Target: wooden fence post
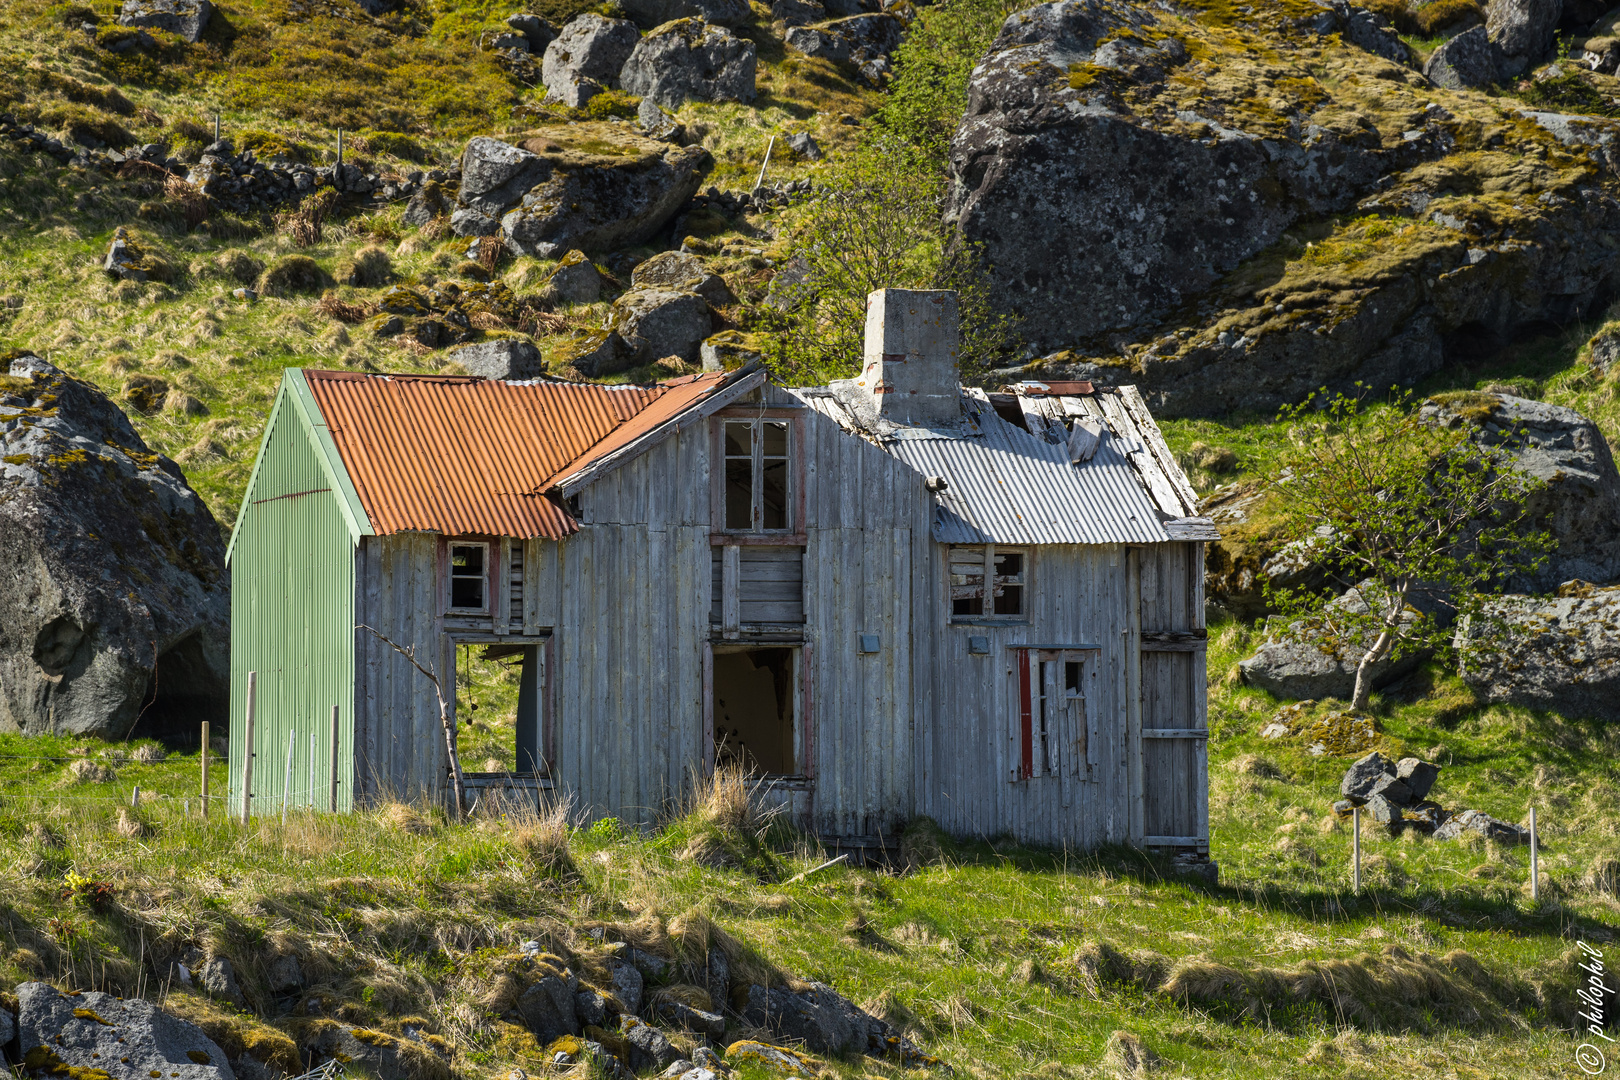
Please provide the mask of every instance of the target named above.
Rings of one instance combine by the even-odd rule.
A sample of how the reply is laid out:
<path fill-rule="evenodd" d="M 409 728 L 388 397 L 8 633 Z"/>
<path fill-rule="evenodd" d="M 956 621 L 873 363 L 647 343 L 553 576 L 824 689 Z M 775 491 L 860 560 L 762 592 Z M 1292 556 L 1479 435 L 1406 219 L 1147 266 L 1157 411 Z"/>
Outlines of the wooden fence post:
<path fill-rule="evenodd" d="M 1353 810 L 1353 892 L 1358 895 L 1361 887 L 1361 851 L 1360 828 L 1360 808 L 1356 806 Z"/>
<path fill-rule="evenodd" d="M 329 812 L 335 813 L 338 808 L 338 793 L 339 771 L 338 757 L 339 747 L 339 706 L 333 705 L 331 712 L 329 775 Z"/>
<path fill-rule="evenodd" d="M 1536 813 L 1536 809 L 1533 805 L 1529 810 L 1531 898 L 1535 902 L 1539 902 L 1538 842 Z"/>
<path fill-rule="evenodd" d="M 208 816 L 209 782 L 210 724 L 207 720 L 201 723 L 200 788 L 201 813 L 205 820 Z"/>
<path fill-rule="evenodd" d="M 245 729 L 245 740 L 242 803 L 242 823 L 245 827 L 250 821 L 254 752 L 254 730 L 256 695 L 256 672 L 249 671 L 248 676 Z"/>

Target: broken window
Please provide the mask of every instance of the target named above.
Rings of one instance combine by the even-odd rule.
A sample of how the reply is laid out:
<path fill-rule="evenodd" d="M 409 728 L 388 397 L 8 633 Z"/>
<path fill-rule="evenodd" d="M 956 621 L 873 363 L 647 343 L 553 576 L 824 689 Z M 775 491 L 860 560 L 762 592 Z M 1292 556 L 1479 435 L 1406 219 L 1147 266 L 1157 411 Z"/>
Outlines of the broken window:
<path fill-rule="evenodd" d="M 481 612 L 487 610 L 488 562 L 488 543 L 455 543 L 450 545 L 450 610 Z"/>
<path fill-rule="evenodd" d="M 790 528 L 789 425 L 788 421 L 756 419 L 752 420 L 726 420 L 723 424 L 724 476 L 724 518 L 726 530 L 747 532 L 786 531 Z"/>
<path fill-rule="evenodd" d="M 1089 779 L 1098 760 L 1095 712 L 1087 703 L 1087 653 L 1077 650 L 1054 650 L 1021 648 L 1016 650 L 1017 708 L 1015 781 L 1043 777 L 1071 777 Z"/>
<path fill-rule="evenodd" d="M 949 556 L 950 592 L 952 619 L 966 621 L 985 619 L 1021 619 L 1026 615 L 1027 553 L 1021 549 L 999 548 L 993 545 L 980 546 L 951 546 Z M 987 596 L 986 567 L 990 568 L 990 585 Z"/>
<path fill-rule="evenodd" d="M 714 757 L 717 766 L 734 765 L 754 775 L 801 775 L 796 686 L 797 650 L 789 646 L 718 651 L 714 652 L 712 694 Z"/>

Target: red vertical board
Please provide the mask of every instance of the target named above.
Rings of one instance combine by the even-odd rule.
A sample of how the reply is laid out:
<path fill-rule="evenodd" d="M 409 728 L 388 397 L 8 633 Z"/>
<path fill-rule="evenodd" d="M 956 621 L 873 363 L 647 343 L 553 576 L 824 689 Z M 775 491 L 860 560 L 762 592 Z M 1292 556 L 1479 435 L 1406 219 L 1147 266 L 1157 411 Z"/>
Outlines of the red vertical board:
<path fill-rule="evenodd" d="M 1018 649 L 1020 748 L 1021 757 L 1019 775 L 1022 780 L 1033 777 L 1033 753 L 1032 702 L 1030 676 L 1030 657 L 1028 649 Z"/>

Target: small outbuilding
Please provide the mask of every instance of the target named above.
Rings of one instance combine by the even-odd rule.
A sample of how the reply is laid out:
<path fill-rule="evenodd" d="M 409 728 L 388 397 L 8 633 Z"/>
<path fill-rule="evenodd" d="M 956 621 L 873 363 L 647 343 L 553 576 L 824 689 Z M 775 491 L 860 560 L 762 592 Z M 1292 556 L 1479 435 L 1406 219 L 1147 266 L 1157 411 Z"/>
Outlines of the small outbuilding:
<path fill-rule="evenodd" d="M 950 832 L 1081 848 L 1117 842 L 1208 852 L 1203 545 L 1217 536 L 1134 387 L 1025 381 L 991 392 L 959 384 L 955 295 L 886 289 L 870 298 L 861 376 L 824 387 L 778 388 L 756 367 L 634 387 L 295 370 L 286 372 L 233 537 L 232 792 L 240 812 L 249 672 L 256 673 L 254 811 L 278 811 L 283 801 L 344 808 L 389 797 L 447 797 L 448 759 L 435 689 L 392 644 L 442 675 L 447 710 L 455 711 L 454 646 L 478 642 L 522 665 L 515 774 L 471 778 L 568 797 L 585 817 L 648 823 L 677 804 L 716 766 L 737 763 L 806 830 L 846 845 L 884 845 L 913 817 L 926 814 Z"/>

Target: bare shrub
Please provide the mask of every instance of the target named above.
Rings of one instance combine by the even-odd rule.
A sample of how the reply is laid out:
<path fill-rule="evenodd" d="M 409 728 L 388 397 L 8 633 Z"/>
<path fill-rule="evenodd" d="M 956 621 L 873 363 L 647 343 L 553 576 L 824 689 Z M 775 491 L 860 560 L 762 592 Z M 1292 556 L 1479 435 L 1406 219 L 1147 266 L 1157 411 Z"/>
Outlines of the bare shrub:
<path fill-rule="evenodd" d="M 275 213 L 274 219 L 277 232 L 287 236 L 297 245 L 303 247 L 313 246 L 322 240 L 325 224 L 340 202 L 340 195 L 334 189 L 325 189 L 306 196 L 290 208 Z"/>

